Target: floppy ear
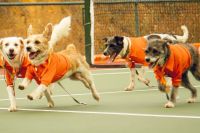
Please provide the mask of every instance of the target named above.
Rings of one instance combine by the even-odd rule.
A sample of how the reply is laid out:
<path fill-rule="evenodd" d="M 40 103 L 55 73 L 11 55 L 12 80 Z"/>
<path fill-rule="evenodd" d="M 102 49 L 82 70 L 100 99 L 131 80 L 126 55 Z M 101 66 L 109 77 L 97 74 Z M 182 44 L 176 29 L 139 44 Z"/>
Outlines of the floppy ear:
<path fill-rule="evenodd" d="M 106 37 L 101 40 L 104 40 L 106 43 L 108 41 L 108 37 Z"/>
<path fill-rule="evenodd" d="M 117 44 L 122 44 L 123 42 L 124 37 L 120 36 L 116 36 L 114 37 L 116 41 L 117 42 L 119 43 Z"/>
<path fill-rule="evenodd" d="M 46 26 L 44 31 L 43 32 L 43 36 L 49 40 L 50 40 L 52 32 L 53 26 L 51 23 L 48 23 Z"/>
<path fill-rule="evenodd" d="M 33 29 L 31 24 L 30 24 L 27 31 L 27 36 L 29 36 L 33 34 Z"/>

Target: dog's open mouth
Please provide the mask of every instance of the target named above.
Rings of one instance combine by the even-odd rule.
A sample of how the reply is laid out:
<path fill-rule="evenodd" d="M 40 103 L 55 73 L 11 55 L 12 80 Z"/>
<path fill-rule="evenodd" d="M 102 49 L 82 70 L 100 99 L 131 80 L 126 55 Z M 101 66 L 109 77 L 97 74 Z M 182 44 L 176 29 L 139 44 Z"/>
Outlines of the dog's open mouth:
<path fill-rule="evenodd" d="M 29 55 L 30 60 L 31 59 L 35 59 L 38 55 L 40 52 L 41 51 L 37 51 L 35 52 L 30 52 Z"/>
<path fill-rule="evenodd" d="M 16 54 L 9 54 L 7 55 L 10 60 L 13 60 L 16 56 Z"/>
<path fill-rule="evenodd" d="M 107 63 L 110 63 L 114 61 L 117 55 L 117 53 L 112 53 L 114 54 L 110 55 L 109 62 Z"/>
<path fill-rule="evenodd" d="M 154 62 L 150 62 L 149 64 L 149 68 L 153 68 L 157 65 L 159 58 Z"/>

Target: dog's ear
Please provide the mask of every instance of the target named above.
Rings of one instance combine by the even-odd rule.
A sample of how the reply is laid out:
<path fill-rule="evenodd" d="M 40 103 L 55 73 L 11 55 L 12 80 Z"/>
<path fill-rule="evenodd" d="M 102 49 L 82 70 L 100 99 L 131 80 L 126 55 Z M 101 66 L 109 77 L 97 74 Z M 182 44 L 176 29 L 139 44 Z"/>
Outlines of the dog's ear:
<path fill-rule="evenodd" d="M 123 42 L 124 37 L 120 36 L 116 36 L 114 37 L 117 43 L 118 42 L 120 44 L 124 43 Z"/>
<path fill-rule="evenodd" d="M 48 23 L 46 26 L 44 31 L 43 32 L 43 36 L 49 40 L 50 40 L 52 32 L 53 26 L 51 23 Z"/>
<path fill-rule="evenodd" d="M 3 39 L 0 39 L 0 49 L 2 49 L 3 41 Z"/>
<path fill-rule="evenodd" d="M 29 36 L 33 34 L 33 29 L 31 24 L 30 24 L 27 31 L 27 36 Z"/>
<path fill-rule="evenodd" d="M 21 49 L 22 48 L 24 48 L 24 39 L 20 37 L 19 40 Z"/>
<path fill-rule="evenodd" d="M 107 42 L 108 41 L 108 37 L 106 37 L 102 39 L 103 41 Z"/>
<path fill-rule="evenodd" d="M 167 43 L 170 44 L 174 43 L 172 40 L 166 37 L 162 39 Z"/>

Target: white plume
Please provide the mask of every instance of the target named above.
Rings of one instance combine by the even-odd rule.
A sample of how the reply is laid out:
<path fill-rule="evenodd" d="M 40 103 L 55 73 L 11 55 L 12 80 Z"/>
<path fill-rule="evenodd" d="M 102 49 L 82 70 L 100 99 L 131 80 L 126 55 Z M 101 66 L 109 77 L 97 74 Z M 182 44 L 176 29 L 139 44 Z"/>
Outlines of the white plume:
<path fill-rule="evenodd" d="M 71 29 L 71 16 L 70 16 L 63 18 L 60 22 L 60 23 L 55 25 L 52 32 L 51 38 L 49 42 L 49 44 L 50 48 L 54 48 L 52 47 L 60 40 L 64 37 L 68 36 L 69 32 Z"/>

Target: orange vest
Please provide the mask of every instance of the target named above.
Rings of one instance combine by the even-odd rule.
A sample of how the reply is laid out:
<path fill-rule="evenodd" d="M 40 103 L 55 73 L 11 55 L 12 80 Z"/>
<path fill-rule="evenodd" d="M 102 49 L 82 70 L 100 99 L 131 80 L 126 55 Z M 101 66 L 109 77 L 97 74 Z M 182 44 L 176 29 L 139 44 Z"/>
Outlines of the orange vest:
<path fill-rule="evenodd" d="M 52 53 L 49 58 L 49 59 L 45 61 L 45 63 L 38 66 L 36 66 L 30 65 L 27 70 L 26 77 L 27 78 L 30 80 L 35 79 L 38 84 L 43 84 L 47 86 L 52 83 L 61 79 L 67 72 L 71 67 L 69 60 L 63 55 L 60 53 Z"/>
<path fill-rule="evenodd" d="M 128 60 L 128 65 L 130 68 L 134 68 L 135 67 L 135 63 L 137 63 L 147 66 L 148 64 L 145 60 L 145 52 L 144 52 L 147 46 L 147 42 L 145 38 L 143 37 L 132 37 L 131 39 L 130 37 L 131 45 L 130 51 L 127 57 L 126 58 L 127 62 Z"/>
<path fill-rule="evenodd" d="M 182 74 L 190 67 L 191 63 L 191 56 L 189 50 L 187 48 L 180 44 L 176 44 L 174 45 L 169 45 L 170 51 L 170 55 L 167 61 L 164 65 L 163 67 L 156 66 L 154 69 L 154 72 L 157 79 L 158 80 L 163 84 L 166 85 L 166 82 L 164 76 L 166 75 L 172 78 L 172 82 L 173 86 L 179 87 L 178 86 L 180 85 L 182 77 Z"/>
<path fill-rule="evenodd" d="M 13 69 L 13 67 L 12 67 L 8 64 L 9 63 L 5 61 L 2 65 L 4 67 L 5 71 L 5 76 L 7 85 L 13 85 L 14 77 L 23 78 L 25 77 L 26 72 L 27 68 L 30 64 L 27 57 L 24 57 L 24 59 L 22 63 L 22 64 L 19 69 Z"/>

